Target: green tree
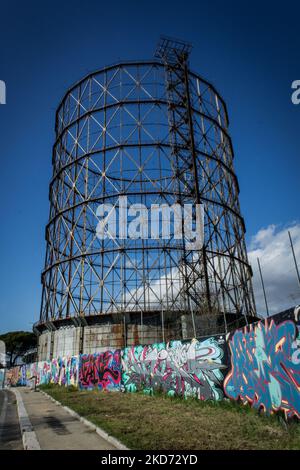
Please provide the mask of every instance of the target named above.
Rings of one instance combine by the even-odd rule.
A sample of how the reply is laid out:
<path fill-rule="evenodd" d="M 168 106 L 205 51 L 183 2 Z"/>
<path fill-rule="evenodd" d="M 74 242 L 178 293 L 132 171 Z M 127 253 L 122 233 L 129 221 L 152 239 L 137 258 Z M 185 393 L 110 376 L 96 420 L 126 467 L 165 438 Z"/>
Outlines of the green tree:
<path fill-rule="evenodd" d="M 9 332 L 0 336 L 0 340 L 4 342 L 6 346 L 6 351 L 8 358 L 8 362 L 7 366 L 10 367 L 14 366 L 18 358 L 22 357 L 25 352 L 37 345 L 37 340 L 35 334 L 30 332 L 20 331 L 13 332 Z"/>

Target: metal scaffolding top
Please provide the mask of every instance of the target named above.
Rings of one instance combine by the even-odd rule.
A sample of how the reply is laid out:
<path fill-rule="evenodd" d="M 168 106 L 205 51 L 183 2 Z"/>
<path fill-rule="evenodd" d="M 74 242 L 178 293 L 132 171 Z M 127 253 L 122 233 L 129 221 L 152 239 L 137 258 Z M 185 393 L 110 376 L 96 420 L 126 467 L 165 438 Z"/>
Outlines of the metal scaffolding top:
<path fill-rule="evenodd" d="M 191 51 L 193 46 L 189 43 L 184 41 L 172 38 L 165 36 L 161 36 L 156 49 L 155 54 L 155 58 L 159 58 L 171 63 L 173 62 L 177 62 L 178 58 L 182 58 L 187 59 Z"/>

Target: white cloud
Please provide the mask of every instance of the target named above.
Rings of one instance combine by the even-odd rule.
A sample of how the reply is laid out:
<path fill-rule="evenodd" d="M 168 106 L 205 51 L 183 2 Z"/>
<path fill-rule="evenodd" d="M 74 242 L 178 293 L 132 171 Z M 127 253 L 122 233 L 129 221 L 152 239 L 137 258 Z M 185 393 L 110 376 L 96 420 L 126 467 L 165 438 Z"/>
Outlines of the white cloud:
<path fill-rule="evenodd" d="M 294 249 L 299 268 L 300 270 L 300 223 L 294 223 L 286 227 L 271 225 L 258 231 L 256 235 L 252 237 L 249 248 L 248 256 L 254 272 L 253 283 L 257 310 L 258 314 L 265 316 L 266 311 L 257 261 L 259 257 L 265 286 L 266 294 L 270 314 L 273 314 L 300 303 L 300 287 L 297 278 L 288 233 L 290 231 L 294 245 Z"/>

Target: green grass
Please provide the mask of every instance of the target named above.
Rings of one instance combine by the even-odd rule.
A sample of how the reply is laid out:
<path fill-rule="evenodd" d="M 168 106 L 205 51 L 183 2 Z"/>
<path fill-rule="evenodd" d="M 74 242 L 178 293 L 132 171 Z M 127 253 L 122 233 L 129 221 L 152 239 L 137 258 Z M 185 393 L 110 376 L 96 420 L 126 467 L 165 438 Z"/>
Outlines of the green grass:
<path fill-rule="evenodd" d="M 171 398 L 159 393 L 153 397 L 138 393 L 129 393 L 86 391 L 80 391 L 74 387 L 67 388 L 52 385 L 39 387 L 64 405 L 68 406 L 118 439 L 131 449 L 162 450 L 249 449 L 300 449 L 300 427 L 298 423 L 292 423 L 288 425 L 281 419 L 274 416 L 270 417 L 262 416 L 248 406 L 242 406 L 236 403 L 227 401 L 217 402 L 207 402 L 191 399 Z"/>

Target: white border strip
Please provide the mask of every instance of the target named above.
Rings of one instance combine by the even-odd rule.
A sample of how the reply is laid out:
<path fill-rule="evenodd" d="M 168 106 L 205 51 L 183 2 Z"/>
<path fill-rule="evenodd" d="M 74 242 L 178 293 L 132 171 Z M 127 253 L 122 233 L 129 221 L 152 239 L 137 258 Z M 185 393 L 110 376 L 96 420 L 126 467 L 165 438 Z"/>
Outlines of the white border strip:
<path fill-rule="evenodd" d="M 128 448 L 117 439 L 112 436 L 108 434 L 102 429 L 91 422 L 85 418 L 81 416 L 73 410 L 66 406 L 63 406 L 60 402 L 56 400 L 44 391 L 40 390 L 40 392 L 54 403 L 58 405 L 63 407 L 67 412 L 75 418 L 82 422 L 83 424 L 93 431 L 95 431 L 97 434 L 108 442 L 115 446 L 118 450 L 129 450 Z"/>
<path fill-rule="evenodd" d="M 17 402 L 17 408 L 19 420 L 20 427 L 22 438 L 24 450 L 41 450 L 41 448 L 36 435 L 34 431 L 27 412 L 22 399 L 20 392 L 11 388 L 10 390 L 15 394 Z"/>

